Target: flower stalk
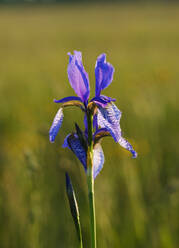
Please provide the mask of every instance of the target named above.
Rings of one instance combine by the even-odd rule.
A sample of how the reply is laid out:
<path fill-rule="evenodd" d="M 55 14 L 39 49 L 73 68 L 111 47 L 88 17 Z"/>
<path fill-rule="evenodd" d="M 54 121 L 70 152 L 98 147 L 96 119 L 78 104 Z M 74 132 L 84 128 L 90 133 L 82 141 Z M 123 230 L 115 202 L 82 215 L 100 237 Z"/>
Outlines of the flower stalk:
<path fill-rule="evenodd" d="M 73 106 L 79 107 L 85 114 L 84 121 L 84 131 L 82 131 L 76 122 L 75 127 L 75 132 L 69 133 L 64 140 L 63 147 L 71 150 L 79 160 L 83 166 L 87 176 L 90 218 L 91 236 L 91 248 L 96 248 L 96 222 L 95 211 L 94 188 L 94 180 L 101 171 L 105 160 L 103 150 L 100 141 L 103 137 L 110 136 L 114 139 L 114 141 L 130 152 L 131 152 L 133 158 L 137 158 L 137 153 L 126 139 L 122 137 L 122 131 L 120 126 L 121 112 L 114 103 L 115 99 L 101 94 L 102 91 L 110 85 L 113 79 L 114 67 L 106 61 L 106 54 L 101 54 L 97 59 L 95 69 L 95 96 L 90 101 L 90 87 L 88 74 L 85 70 L 82 61 L 82 53 L 75 50 L 73 55 L 69 53 L 69 62 L 67 71 L 69 81 L 77 96 L 69 96 L 58 100 L 54 100 L 55 103 L 60 103 L 62 104 L 54 118 L 53 122 L 49 131 L 49 136 L 50 142 L 54 142 L 57 135 L 62 124 L 64 115 L 63 111 L 66 107 Z M 82 239 L 78 207 L 73 189 L 67 175 L 67 191 L 72 215 L 74 220 L 77 233 L 80 244 L 80 248 L 82 248 Z"/>
<path fill-rule="evenodd" d="M 96 224 L 95 207 L 94 190 L 94 186 L 93 167 L 93 113 L 88 109 L 87 113 L 88 129 L 88 142 L 87 161 L 87 175 L 88 193 L 89 202 L 90 220 L 91 239 L 91 248 L 96 248 Z"/>

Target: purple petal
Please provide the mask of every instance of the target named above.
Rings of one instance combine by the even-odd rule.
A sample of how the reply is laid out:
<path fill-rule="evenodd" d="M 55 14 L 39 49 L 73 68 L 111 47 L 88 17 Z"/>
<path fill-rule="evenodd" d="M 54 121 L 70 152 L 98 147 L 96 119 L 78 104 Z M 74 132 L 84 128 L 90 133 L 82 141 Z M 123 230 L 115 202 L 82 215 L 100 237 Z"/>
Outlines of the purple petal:
<path fill-rule="evenodd" d="M 103 167 L 104 161 L 104 154 L 101 146 L 99 143 L 95 145 L 93 152 L 93 176 L 95 180 L 96 177 L 99 173 Z"/>
<path fill-rule="evenodd" d="M 100 128 L 94 132 L 93 137 L 93 138 L 98 134 L 102 132 L 107 132 L 109 130 L 105 128 Z"/>
<path fill-rule="evenodd" d="M 68 142 L 68 139 L 71 134 L 72 133 L 69 134 L 65 137 L 64 142 L 62 146 L 64 148 L 69 148 L 70 149 Z"/>
<path fill-rule="evenodd" d="M 114 68 L 113 67 L 111 64 L 106 62 L 106 55 L 104 54 L 102 54 L 97 58 L 95 70 L 96 86 L 95 95 L 98 96 L 100 95 L 101 90 L 105 89 L 111 83 L 113 79 Z"/>
<path fill-rule="evenodd" d="M 137 152 L 135 151 L 130 143 L 122 137 L 121 137 L 118 142 L 119 142 L 120 145 L 132 153 L 132 157 L 135 158 L 137 157 Z"/>
<path fill-rule="evenodd" d="M 117 107 L 114 103 L 108 103 L 108 105 L 104 108 L 103 109 L 100 105 L 98 108 L 98 112 L 97 117 L 98 125 L 102 128 L 106 128 L 106 130 L 110 132 L 111 136 L 113 137 L 116 142 L 118 142 L 121 137 L 121 130 L 119 122 L 120 122 L 121 114 L 120 110 Z"/>
<path fill-rule="evenodd" d="M 84 119 L 85 133 L 86 138 L 88 138 L 88 125 L 87 116 L 85 112 Z"/>
<path fill-rule="evenodd" d="M 66 97 L 59 100 L 54 99 L 54 102 L 57 103 L 63 103 L 74 100 L 82 102 L 81 98 L 76 96 L 69 96 L 71 97 Z"/>
<path fill-rule="evenodd" d="M 67 71 L 68 73 L 68 78 L 70 83 L 72 87 L 76 93 L 82 100 L 83 102 L 87 102 L 89 97 L 90 90 L 89 86 L 89 82 L 88 75 L 83 66 L 82 61 L 82 57 L 81 52 L 74 51 L 74 55 L 68 54 L 69 56 L 69 63 Z"/>
<path fill-rule="evenodd" d="M 98 128 L 97 115 L 96 113 L 93 118 L 93 128 L 97 130 Z"/>
<path fill-rule="evenodd" d="M 49 136 L 50 142 L 54 142 L 58 132 L 62 124 L 63 118 L 64 117 L 63 112 L 63 110 L 64 109 L 60 108 L 57 113 L 54 119 L 51 127 L 49 132 Z"/>
<path fill-rule="evenodd" d="M 92 98 L 90 102 L 92 102 L 92 101 L 96 103 L 98 105 L 102 107 L 106 107 L 108 103 L 113 102 L 111 101 L 115 101 L 117 100 L 103 95 L 100 95 L 100 96 Z"/>
<path fill-rule="evenodd" d="M 86 172 L 87 166 L 87 156 L 86 152 L 79 139 L 77 136 L 78 135 L 71 135 L 67 138 L 68 146 L 74 153 L 83 165 Z"/>
<path fill-rule="evenodd" d="M 115 99 L 104 95 L 100 95 L 100 98 L 103 99 L 103 100 L 109 102 L 107 103 L 114 102 L 117 100 Z"/>

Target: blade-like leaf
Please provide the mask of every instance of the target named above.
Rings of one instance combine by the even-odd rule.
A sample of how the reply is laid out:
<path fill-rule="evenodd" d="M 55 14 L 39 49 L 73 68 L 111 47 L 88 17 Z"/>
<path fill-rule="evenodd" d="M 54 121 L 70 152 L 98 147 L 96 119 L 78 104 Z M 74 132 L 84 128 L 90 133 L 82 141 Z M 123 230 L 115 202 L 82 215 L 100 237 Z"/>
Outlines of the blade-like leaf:
<path fill-rule="evenodd" d="M 69 176 L 67 172 L 65 175 L 66 175 L 66 190 L 68 199 L 71 212 L 71 216 L 72 215 L 76 230 L 78 239 L 81 245 L 82 248 L 82 236 L 81 231 L 80 218 L 78 206 L 74 190 Z"/>

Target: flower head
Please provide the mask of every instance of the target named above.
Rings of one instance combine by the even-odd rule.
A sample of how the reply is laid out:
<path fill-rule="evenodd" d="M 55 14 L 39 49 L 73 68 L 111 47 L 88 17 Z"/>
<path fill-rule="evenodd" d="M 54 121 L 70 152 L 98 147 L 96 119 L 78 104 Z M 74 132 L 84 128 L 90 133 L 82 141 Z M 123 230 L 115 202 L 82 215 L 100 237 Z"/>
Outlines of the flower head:
<path fill-rule="evenodd" d="M 88 137 L 88 127 L 87 116 L 90 110 L 93 115 L 93 126 L 95 130 L 93 137 L 93 173 L 94 179 L 102 169 L 104 162 L 104 156 L 102 148 L 99 142 L 104 136 L 112 136 L 115 142 L 119 143 L 123 147 L 132 153 L 132 157 L 136 159 L 137 155 L 129 142 L 122 137 L 121 129 L 120 126 L 121 112 L 114 103 L 115 99 L 107 96 L 101 95 L 101 91 L 110 85 L 113 79 L 114 68 L 110 63 L 106 62 L 106 54 L 101 54 L 97 59 L 95 69 L 96 88 L 95 93 L 95 97 L 89 101 L 90 89 L 88 75 L 83 66 L 81 52 L 74 51 L 74 56 L 69 53 L 68 77 L 69 81 L 77 96 L 72 96 L 57 100 L 53 100 L 57 103 L 62 103 L 61 107 L 58 111 L 55 117 L 49 132 L 50 141 L 54 142 L 57 134 L 62 124 L 63 118 L 63 108 L 70 106 L 79 106 L 84 113 L 84 123 L 85 127 L 83 132 L 76 123 L 76 131 L 68 135 L 67 136 L 64 141 L 63 147 L 68 147 L 78 158 L 84 167 L 85 171 L 87 171 L 87 159 Z"/>

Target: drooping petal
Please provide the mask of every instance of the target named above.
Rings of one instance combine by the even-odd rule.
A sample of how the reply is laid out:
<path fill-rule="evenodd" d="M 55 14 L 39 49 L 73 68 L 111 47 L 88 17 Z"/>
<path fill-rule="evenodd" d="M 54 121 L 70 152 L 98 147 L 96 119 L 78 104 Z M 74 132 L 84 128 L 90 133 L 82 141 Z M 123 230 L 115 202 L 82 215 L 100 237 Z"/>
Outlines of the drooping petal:
<path fill-rule="evenodd" d="M 99 173 L 103 167 L 104 161 L 104 154 L 101 146 L 99 143 L 95 145 L 93 151 L 93 176 L 95 180 L 96 177 Z"/>
<path fill-rule="evenodd" d="M 82 101 L 86 103 L 88 100 L 90 91 L 89 84 L 89 80 L 88 75 L 83 66 L 82 61 L 82 57 L 81 52 L 74 51 L 74 55 L 68 54 L 69 56 L 69 63 L 67 71 L 68 73 L 68 78 L 70 83 L 72 87 L 76 93 L 82 100 Z"/>
<path fill-rule="evenodd" d="M 81 98 L 76 96 L 68 96 L 70 97 L 66 97 L 59 100 L 54 99 L 54 102 L 57 103 L 65 103 L 73 100 L 82 102 Z"/>
<path fill-rule="evenodd" d="M 63 110 L 64 109 L 60 108 L 57 113 L 54 119 L 51 127 L 49 131 L 49 136 L 50 142 L 54 142 L 60 128 L 61 127 L 64 115 L 63 114 Z"/>
<path fill-rule="evenodd" d="M 95 94 L 96 96 L 100 96 L 101 89 L 102 90 L 104 89 L 112 82 L 113 78 L 114 69 L 112 65 L 111 64 L 106 62 L 106 56 L 105 54 L 101 54 L 97 59 L 95 69 L 96 87 Z"/>
<path fill-rule="evenodd" d="M 76 134 L 72 134 L 74 135 L 71 135 L 67 138 L 68 146 L 74 153 L 83 165 L 86 172 L 87 166 L 87 154 L 84 147 L 82 145 L 79 139 Z"/>
<path fill-rule="evenodd" d="M 98 125 L 102 128 L 106 128 L 106 130 L 110 132 L 111 136 L 113 137 L 116 142 L 118 142 L 121 136 L 121 132 L 120 123 L 121 113 L 120 111 L 114 103 L 108 103 L 108 105 L 104 108 L 103 109 L 100 105 L 98 108 L 98 112 L 97 117 Z"/>
<path fill-rule="evenodd" d="M 97 136 L 108 136 L 107 130 L 109 132 L 116 142 L 117 142 L 123 147 L 132 153 L 133 158 L 137 158 L 137 154 L 130 143 L 124 139 L 121 135 L 121 131 L 120 124 L 121 113 L 117 107 L 114 103 L 110 103 L 104 108 L 98 107 L 98 112 L 97 116 L 98 120 L 98 125 L 103 129 L 99 129 L 95 134 L 94 140 L 98 142 L 99 137 Z M 101 130 L 101 134 L 100 135 L 100 130 Z"/>
<path fill-rule="evenodd" d="M 119 144 L 126 149 L 132 153 L 132 157 L 135 158 L 137 157 L 137 152 L 135 151 L 130 143 L 122 137 L 119 139 Z"/>

